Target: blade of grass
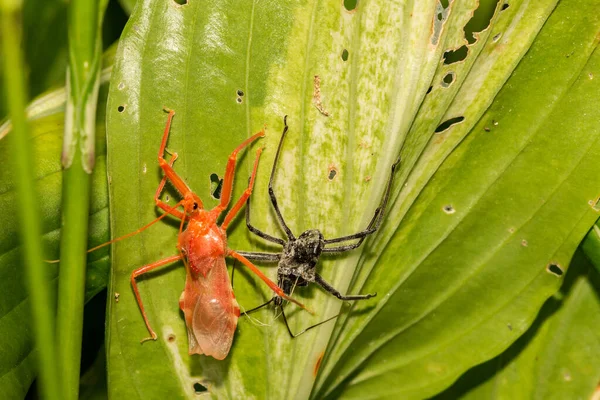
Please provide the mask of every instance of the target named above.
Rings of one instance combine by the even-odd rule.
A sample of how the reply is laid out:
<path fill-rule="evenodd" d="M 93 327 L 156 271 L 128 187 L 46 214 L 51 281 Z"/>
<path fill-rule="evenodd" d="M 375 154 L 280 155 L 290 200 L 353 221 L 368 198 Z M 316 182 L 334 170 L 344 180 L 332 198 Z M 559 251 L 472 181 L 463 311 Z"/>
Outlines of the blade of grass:
<path fill-rule="evenodd" d="M 60 251 L 61 260 L 59 276 L 58 308 L 57 317 L 57 336 L 62 344 L 58 348 L 59 370 L 64 399 L 78 399 L 85 285 L 85 274 L 91 180 L 91 174 L 95 157 L 94 145 L 96 108 L 100 77 L 100 63 L 102 54 L 101 35 L 100 31 L 103 13 L 106 6 L 107 0 L 75 0 L 70 3 L 68 32 L 69 36 L 69 65 L 67 73 L 67 100 L 62 160 L 64 169 L 63 178 L 62 229 Z"/>
<path fill-rule="evenodd" d="M 43 263 L 40 216 L 34 184 L 32 151 L 25 114 L 25 86 L 24 68 L 20 46 L 22 34 L 18 20 L 21 10 L 22 3 L 18 1 L 5 0 L 0 3 L 1 19 L 5 85 L 6 94 L 9 111 L 13 124 L 13 133 L 9 138 L 13 147 L 13 166 L 15 170 L 18 196 L 21 203 L 18 209 L 24 261 L 27 273 L 27 282 L 32 311 L 33 324 L 38 352 L 41 397 L 52 400 L 61 398 L 56 367 L 56 351 L 54 337 L 54 311 L 49 290 L 50 286 L 47 274 L 49 270 Z"/>

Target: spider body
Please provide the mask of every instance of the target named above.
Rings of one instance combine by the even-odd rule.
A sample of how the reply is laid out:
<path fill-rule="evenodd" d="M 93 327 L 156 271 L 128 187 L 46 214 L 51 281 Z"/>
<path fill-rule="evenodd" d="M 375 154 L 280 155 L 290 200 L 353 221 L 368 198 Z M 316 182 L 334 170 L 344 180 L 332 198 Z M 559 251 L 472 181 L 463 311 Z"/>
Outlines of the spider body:
<path fill-rule="evenodd" d="M 278 279 L 278 286 L 286 293 L 292 293 L 294 286 L 306 286 L 311 282 L 315 282 L 316 270 L 316 266 L 325 245 L 323 234 L 318 230 L 314 229 L 303 232 L 298 238 L 287 241 L 283 248 L 277 271 Z M 276 305 L 282 305 L 282 298 L 277 296 L 274 301 Z"/>

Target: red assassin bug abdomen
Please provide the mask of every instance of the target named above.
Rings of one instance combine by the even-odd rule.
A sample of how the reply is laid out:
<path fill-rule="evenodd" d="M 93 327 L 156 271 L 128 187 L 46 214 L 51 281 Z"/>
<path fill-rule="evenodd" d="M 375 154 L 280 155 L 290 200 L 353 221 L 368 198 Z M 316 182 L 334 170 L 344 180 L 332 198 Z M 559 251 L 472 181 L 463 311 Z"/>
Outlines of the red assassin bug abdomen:
<path fill-rule="evenodd" d="M 226 243 L 226 234 L 211 218 L 210 212 L 200 211 L 197 217 L 190 220 L 186 229 L 180 236 L 180 244 L 182 252 L 187 255 L 187 264 L 186 285 L 179 302 L 180 309 L 184 312 L 188 334 L 189 348 L 189 354 L 204 354 L 222 361 L 227 355 L 231 346 L 240 311 L 239 306 L 235 298 L 228 275 L 224 258 L 227 250 Z"/>

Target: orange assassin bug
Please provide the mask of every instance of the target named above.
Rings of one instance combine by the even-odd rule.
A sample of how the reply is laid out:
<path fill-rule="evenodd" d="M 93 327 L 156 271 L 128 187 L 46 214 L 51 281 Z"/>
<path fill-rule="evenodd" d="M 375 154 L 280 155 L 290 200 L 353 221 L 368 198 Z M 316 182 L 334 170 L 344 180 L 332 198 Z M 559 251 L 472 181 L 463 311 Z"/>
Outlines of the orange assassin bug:
<path fill-rule="evenodd" d="M 262 148 L 257 151 L 252 173 L 245 191 L 226 215 L 221 226 L 217 225 L 217 219 L 222 212 L 227 209 L 231 199 L 236 160 L 238 152 L 260 137 L 264 137 L 264 131 L 259 132 L 244 141 L 230 154 L 223 181 L 220 203 L 211 210 L 205 210 L 201 200 L 175 171 L 172 166 L 179 155 L 173 153 L 168 163 L 165 159 L 164 155 L 172 121 L 175 114 L 173 110 L 164 109 L 169 113 L 158 155 L 158 163 L 164 174 L 154 197 L 156 205 L 166 212 L 152 222 L 135 231 L 89 250 L 89 252 L 139 233 L 166 216 L 171 215 L 181 220 L 177 242 L 178 255 L 171 256 L 144 266 L 133 271 L 131 275 L 131 284 L 146 326 L 151 336 L 143 340 L 156 340 L 157 336 L 148 320 L 136 281 L 139 276 L 160 267 L 181 260 L 186 268 L 186 279 L 185 288 L 179 300 L 180 309 L 184 312 L 189 344 L 189 354 L 204 354 L 219 360 L 225 359 L 230 350 L 240 311 L 227 273 L 225 257 L 230 255 L 244 264 L 270 287 L 277 295 L 306 309 L 303 305 L 286 294 L 245 257 L 227 247 L 226 238 L 226 229 L 251 195 Z M 168 205 L 159 198 L 168 179 L 183 198 L 173 206 Z"/>

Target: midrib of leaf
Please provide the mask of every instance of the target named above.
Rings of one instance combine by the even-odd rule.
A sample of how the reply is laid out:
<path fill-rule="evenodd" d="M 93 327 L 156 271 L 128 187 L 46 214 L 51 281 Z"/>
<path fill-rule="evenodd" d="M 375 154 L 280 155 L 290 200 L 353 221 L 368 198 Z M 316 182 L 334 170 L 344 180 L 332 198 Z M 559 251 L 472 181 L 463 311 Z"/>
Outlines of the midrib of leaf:
<path fill-rule="evenodd" d="M 314 1 L 311 10 L 309 26 L 305 49 L 306 58 L 305 59 L 302 83 L 301 98 L 300 121 L 299 132 L 306 132 L 306 126 L 305 122 L 307 118 L 307 103 L 306 99 L 309 92 L 310 72 L 310 61 L 311 47 L 314 41 L 313 35 L 313 31 L 315 24 L 315 16 L 319 5 L 319 1 Z M 306 194 L 304 190 L 298 190 L 296 205 L 297 212 L 296 215 L 296 221 L 301 221 L 301 225 L 296 223 L 297 228 L 306 229 L 306 210 L 305 206 L 306 202 Z M 302 179 L 305 175 L 306 170 L 304 161 L 306 152 L 306 142 L 303 135 L 300 135 L 299 148 L 300 152 L 298 158 L 303 161 L 299 163 L 299 167 L 298 174 L 302 177 L 297 181 L 302 183 L 305 188 L 307 183 Z M 308 107 L 312 106 L 310 101 Z M 296 350 L 294 345 L 294 355 Z M 294 231 L 293 227 L 289 228 Z"/>

